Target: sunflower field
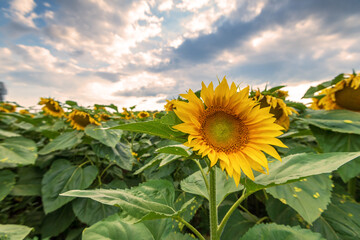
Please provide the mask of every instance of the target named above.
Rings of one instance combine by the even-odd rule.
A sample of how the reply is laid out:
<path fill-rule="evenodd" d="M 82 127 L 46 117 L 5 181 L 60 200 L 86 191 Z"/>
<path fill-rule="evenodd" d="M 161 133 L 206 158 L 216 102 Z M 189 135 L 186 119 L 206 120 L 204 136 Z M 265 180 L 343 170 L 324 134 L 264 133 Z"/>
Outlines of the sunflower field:
<path fill-rule="evenodd" d="M 175 99 L 167 100 L 164 110 L 156 112 L 134 111 L 135 107 L 118 109 L 116 105 L 98 105 L 84 108 L 73 101 L 59 102 L 52 98 L 41 98 L 39 102 L 41 110 L 27 109 L 12 102 L 0 102 L 0 240 L 77 239 L 173 240 L 210 239 L 232 240 L 331 239 L 351 240 L 360 239 L 360 75 L 354 74 L 341 74 L 331 80 L 310 88 L 303 97 L 313 100 L 309 105 L 285 100 L 289 96 L 282 86 L 261 90 L 248 87 L 242 88 L 224 78 L 206 86 L 203 82 L 198 91 L 189 90 Z"/>

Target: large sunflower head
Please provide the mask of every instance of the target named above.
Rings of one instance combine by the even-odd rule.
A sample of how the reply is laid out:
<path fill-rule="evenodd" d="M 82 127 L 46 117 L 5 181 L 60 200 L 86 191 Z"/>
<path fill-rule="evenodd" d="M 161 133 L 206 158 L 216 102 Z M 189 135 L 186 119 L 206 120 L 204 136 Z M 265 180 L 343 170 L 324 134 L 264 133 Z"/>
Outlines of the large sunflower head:
<path fill-rule="evenodd" d="M 234 178 L 235 183 L 238 185 L 240 180 L 241 171 L 250 178 L 254 180 L 253 170 L 263 173 L 265 168 L 268 172 L 268 164 L 267 159 L 263 152 L 268 154 L 281 161 L 281 159 L 278 153 L 271 145 L 286 147 L 277 137 L 281 135 L 283 128 L 277 124 L 274 123 L 275 119 L 270 112 L 270 107 L 260 108 L 259 104 L 248 97 L 249 91 L 249 86 L 238 93 L 236 85 L 232 83 L 230 88 L 225 78 L 214 91 L 212 82 L 208 87 L 202 82 L 201 98 L 197 97 L 191 88 L 187 94 L 181 94 L 188 102 L 178 100 L 174 104 L 175 108 L 173 112 L 184 122 L 172 127 L 188 134 L 188 140 L 184 145 L 190 147 L 203 157 L 207 156 L 213 167 L 218 161 L 223 170 L 225 169 L 228 175 Z"/>
<path fill-rule="evenodd" d="M 90 124 L 100 125 L 100 123 L 95 120 L 91 115 L 83 111 L 75 110 L 68 115 L 68 120 L 66 121 L 70 121 L 70 125 L 75 129 L 80 130 L 84 130 L 86 126 L 87 126 Z"/>
<path fill-rule="evenodd" d="M 46 113 L 44 114 L 50 115 L 54 117 L 61 117 L 65 115 L 64 112 L 64 111 L 57 101 L 53 101 L 55 100 L 51 98 L 41 98 L 40 102 L 37 104 L 42 105 L 46 105 L 41 109 Z"/>
<path fill-rule="evenodd" d="M 0 111 L 5 112 L 15 112 L 16 110 L 16 108 L 17 106 L 13 104 L 7 103 L 2 102 L 1 104 L 0 102 L 0 107 L 3 109 Z"/>
<path fill-rule="evenodd" d="M 279 124 L 281 126 L 286 130 L 288 130 L 290 125 L 290 122 L 289 115 L 293 115 L 291 114 L 294 113 L 298 114 L 296 110 L 291 107 L 288 107 L 282 98 L 285 98 L 287 93 L 286 91 L 281 91 L 279 90 L 274 93 L 277 97 L 270 95 L 264 95 L 259 92 L 258 90 L 254 98 L 254 99 L 260 103 L 260 108 L 269 107 L 270 105 L 270 113 L 274 114 L 274 116 L 276 119 L 275 123 Z"/>
<path fill-rule="evenodd" d="M 319 100 L 318 99 L 318 104 L 323 106 L 323 109 L 328 110 L 341 109 L 345 109 L 355 111 L 360 111 L 360 76 L 355 74 L 348 74 L 344 79 L 340 81 L 330 88 L 325 89 L 320 92 L 319 95 L 326 95 Z"/>

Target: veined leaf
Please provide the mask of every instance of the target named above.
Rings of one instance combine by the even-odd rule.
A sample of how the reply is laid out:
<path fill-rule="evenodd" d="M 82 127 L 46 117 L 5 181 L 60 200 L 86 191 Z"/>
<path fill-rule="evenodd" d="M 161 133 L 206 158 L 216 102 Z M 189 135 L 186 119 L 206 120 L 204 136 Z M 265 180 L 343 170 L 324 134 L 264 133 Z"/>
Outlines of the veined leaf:
<path fill-rule="evenodd" d="M 11 191 L 15 184 L 15 175 L 12 171 L 8 170 L 3 170 L 1 171 L 0 172 L 0 201 L 2 201 Z"/>
<path fill-rule="evenodd" d="M 93 138 L 110 147 L 114 147 L 118 143 L 120 139 L 122 134 L 122 130 L 110 129 L 104 129 L 118 125 L 114 122 L 103 122 L 101 126 L 97 126 L 92 124 L 89 124 L 85 129 L 85 133 L 89 136 Z"/>
<path fill-rule="evenodd" d="M 252 240 L 257 239 L 276 240 L 283 239 L 300 240 L 326 240 L 318 233 L 313 232 L 307 229 L 303 229 L 299 227 L 293 227 L 275 224 L 274 222 L 270 224 L 260 224 L 256 225 L 247 232 L 240 240 Z"/>
<path fill-rule="evenodd" d="M 330 86 L 331 86 L 344 79 L 344 74 L 340 74 L 333 79 L 329 81 L 324 82 L 320 84 L 315 87 L 310 87 L 307 91 L 303 97 L 304 98 L 313 98 L 315 95 L 315 93 Z"/>
<path fill-rule="evenodd" d="M 4 140 L 4 142 L 0 144 L 0 168 L 22 166 L 27 165 L 34 164 L 37 157 L 37 148 L 35 142 L 29 139 L 21 137 L 12 137 Z"/>
<path fill-rule="evenodd" d="M 274 197 L 280 200 L 294 209 L 310 224 L 318 218 L 325 210 L 330 201 L 331 195 L 332 186 L 332 182 L 327 173 L 322 175 L 312 176 L 305 178 L 300 181 L 268 188 L 265 190 L 269 193 Z"/>
<path fill-rule="evenodd" d="M 6 225 L 0 224 L 0 239 L 19 240 L 21 240 L 25 238 L 32 230 L 32 228 L 27 227 L 27 226 L 11 224 L 4 224 Z"/>
<path fill-rule="evenodd" d="M 84 189 L 90 186 L 93 181 L 97 176 L 98 170 L 95 166 L 87 166 L 83 168 L 73 165 L 67 160 L 56 160 L 51 166 L 48 172 L 45 173 L 42 182 L 42 198 L 44 209 L 46 214 L 54 211 L 74 199 L 73 197 L 65 197 L 59 196 L 59 194 L 75 189 Z"/>
<path fill-rule="evenodd" d="M 75 215 L 72 211 L 71 204 L 68 204 L 64 206 L 51 213 L 46 215 L 43 222 L 41 229 L 41 233 L 43 238 L 51 237 L 59 235 L 59 234 L 67 229 L 75 219 Z"/>
<path fill-rule="evenodd" d="M 243 189 L 243 185 L 240 184 L 237 188 L 233 179 L 228 179 L 225 172 L 224 172 L 219 168 L 216 167 L 216 204 L 219 206 L 224 199 L 231 193 L 239 191 Z M 200 171 L 198 171 L 181 181 L 181 189 L 186 192 L 197 195 L 199 195 L 209 200 L 209 196 L 204 180 Z M 208 169 L 204 169 L 205 173 Z M 209 182 L 209 176 L 207 176 L 208 180 Z"/>
<path fill-rule="evenodd" d="M 82 132 L 77 131 L 73 131 L 64 133 L 55 138 L 54 140 L 50 142 L 43 148 L 39 151 L 39 154 L 44 155 L 55 151 L 60 150 L 71 148 L 75 146 L 80 143 L 81 143 L 84 133 Z"/>
<path fill-rule="evenodd" d="M 172 146 L 167 146 L 160 148 L 159 148 L 155 151 L 159 153 L 164 153 L 178 155 L 186 157 L 189 157 L 191 153 L 190 154 L 189 148 L 184 146 L 185 145 L 170 145 Z"/>
<path fill-rule="evenodd" d="M 168 218 L 179 214 L 186 209 L 186 208 L 191 202 L 191 200 L 184 204 L 181 209 L 177 210 L 174 205 L 175 191 L 172 183 L 166 180 L 151 180 L 136 187 L 124 190 L 120 189 L 114 190 L 105 189 L 89 190 L 74 190 L 62 194 L 62 196 L 81 197 L 90 198 L 105 204 L 120 207 L 122 210 L 121 215 L 126 222 L 135 223 L 144 220 L 148 220 L 162 218 Z"/>

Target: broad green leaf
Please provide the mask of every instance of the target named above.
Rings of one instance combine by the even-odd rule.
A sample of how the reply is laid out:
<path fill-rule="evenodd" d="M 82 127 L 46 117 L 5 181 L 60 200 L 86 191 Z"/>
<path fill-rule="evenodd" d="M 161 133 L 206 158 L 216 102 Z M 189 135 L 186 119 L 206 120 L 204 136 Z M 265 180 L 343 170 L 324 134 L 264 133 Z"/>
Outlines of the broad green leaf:
<path fill-rule="evenodd" d="M 332 182 L 328 174 L 323 174 L 321 175 L 311 176 L 303 179 L 297 182 L 290 183 L 285 185 L 281 185 L 268 188 L 265 190 L 269 193 L 274 197 L 280 200 L 284 203 L 290 206 L 294 209 L 310 224 L 318 218 L 326 208 L 330 201 L 332 186 Z"/>
<path fill-rule="evenodd" d="M 51 237 L 59 235 L 61 233 L 67 229 L 75 219 L 75 216 L 72 210 L 71 204 L 68 204 L 45 216 L 43 223 L 41 227 L 41 234 L 43 238 Z"/>
<path fill-rule="evenodd" d="M 2 201 L 11 191 L 15 183 L 15 175 L 12 171 L 8 170 L 3 170 L 1 171 L 0 172 L 0 201 Z"/>
<path fill-rule="evenodd" d="M 243 185 L 239 185 L 237 188 L 233 179 L 227 177 L 225 172 L 220 169 L 216 167 L 216 203 L 218 207 L 224 199 L 230 194 L 234 192 L 237 192 L 243 189 Z M 200 170 L 181 181 L 180 185 L 182 190 L 189 193 L 202 196 L 209 200 L 208 192 L 206 186 Z M 204 169 L 205 173 L 208 169 Z M 207 177 L 209 182 L 209 174 Z"/>
<path fill-rule="evenodd" d="M 153 121 L 149 121 L 132 123 L 124 124 L 114 127 L 110 128 L 111 129 L 120 129 L 124 130 L 129 131 L 144 133 L 157 136 L 168 139 L 177 141 L 182 143 L 186 141 L 185 134 L 179 131 L 172 129 L 170 125 L 165 124 L 161 123 L 158 119 Z"/>
<path fill-rule="evenodd" d="M 282 162 L 278 161 L 275 161 L 269 164 L 269 175 L 264 174 L 258 175 L 255 179 L 255 183 L 266 186 L 272 184 L 281 184 L 291 180 L 298 179 L 314 175 L 318 175 L 324 173 L 330 173 L 346 163 L 360 156 L 360 152 L 336 152 L 332 153 L 323 153 L 319 154 L 309 153 L 304 153 L 287 156 L 282 159 Z"/>
<path fill-rule="evenodd" d="M 315 87 L 310 87 L 307 91 L 303 97 L 304 98 L 311 98 L 315 97 L 315 93 L 330 86 L 331 86 L 344 79 L 344 74 L 339 74 L 339 75 L 334 78 L 334 79 L 324 82 L 320 84 Z"/>
<path fill-rule="evenodd" d="M 84 133 L 82 132 L 77 131 L 73 131 L 64 133 L 60 135 L 50 142 L 43 148 L 39 151 L 39 154 L 44 155 L 58 150 L 62 150 L 71 148 L 81 143 Z"/>
<path fill-rule="evenodd" d="M 17 133 L 9 131 L 8 131 L 1 129 L 0 130 L 0 138 L 4 138 L 15 137 L 21 137 L 21 135 Z"/>
<path fill-rule="evenodd" d="M 117 165 L 123 169 L 128 170 L 132 170 L 133 164 L 135 160 L 135 159 L 132 155 L 131 151 L 130 146 L 120 142 L 115 145 L 115 147 L 109 147 L 104 145 L 100 143 L 94 144 L 92 144 L 92 147 L 96 155 L 100 157 L 101 158 L 105 158 L 112 162 L 116 163 Z"/>
<path fill-rule="evenodd" d="M 182 122 L 178 117 L 173 111 L 170 111 L 166 113 L 167 114 L 163 116 L 160 120 L 155 120 L 158 121 L 163 124 L 172 126 L 175 125 L 182 123 Z"/>
<path fill-rule="evenodd" d="M 32 228 L 27 227 L 27 226 L 11 224 L 0 224 L 0 239 L 9 240 L 23 240 L 32 230 Z"/>
<path fill-rule="evenodd" d="M 247 232 L 245 234 L 241 239 L 242 240 L 278 240 L 282 239 L 301 240 L 326 240 L 318 233 L 313 232 L 307 229 L 303 229 L 299 227 L 293 227 L 275 224 L 274 222 L 270 224 L 260 224 L 256 225 Z"/>
<path fill-rule="evenodd" d="M 164 153 L 178 155 L 186 157 L 189 157 L 191 153 L 190 152 L 188 149 L 188 148 L 183 145 L 170 145 L 172 146 L 167 146 L 160 148 L 159 148 L 155 151 L 159 153 Z"/>
<path fill-rule="evenodd" d="M 192 236 L 188 234 L 182 234 L 178 232 L 172 232 L 164 238 L 158 240 L 192 240 L 197 239 Z"/>
<path fill-rule="evenodd" d="M 148 220 L 175 216 L 184 211 L 191 202 L 191 200 L 184 204 L 180 210 L 176 210 L 174 205 L 175 191 L 172 183 L 166 180 L 150 180 L 136 187 L 124 190 L 120 189 L 114 190 L 105 189 L 89 190 L 74 190 L 62 194 L 62 196 L 83 197 L 92 199 L 108 205 L 116 206 L 120 207 L 123 211 L 121 215 L 127 222 L 134 223 L 144 220 Z"/>
<path fill-rule="evenodd" d="M 180 218 L 181 216 L 185 221 L 190 222 L 196 213 L 198 209 L 202 204 L 203 202 L 203 198 L 196 195 L 194 200 L 193 200 L 191 204 L 187 206 L 186 210 L 180 214 Z M 180 209 L 184 204 L 193 198 L 194 198 L 194 196 L 195 195 L 184 192 L 182 192 L 178 197 L 175 202 L 175 207 L 176 209 Z M 172 228 L 174 231 L 181 232 L 184 226 L 184 224 L 176 220 L 172 219 Z"/>
<path fill-rule="evenodd" d="M 350 240 L 360 239 L 360 204 L 356 202 L 347 195 L 343 195 L 333 194 L 332 200 L 327 209 L 321 216 L 318 220 L 313 223 L 312 230 L 321 233 L 326 239 L 333 240 L 333 239 Z"/>
<path fill-rule="evenodd" d="M 103 129 L 106 128 L 112 127 L 116 125 L 118 125 L 114 122 L 103 122 L 101 126 L 97 126 L 92 124 L 88 125 L 85 129 L 85 134 L 93 138 L 110 147 L 115 147 L 116 144 L 119 143 L 122 134 L 122 130 L 110 129 Z"/>
<path fill-rule="evenodd" d="M 272 221 L 278 224 L 280 224 L 292 226 L 296 226 L 300 224 L 301 223 L 307 224 L 295 210 L 286 204 L 282 203 L 279 199 L 274 198 L 270 195 L 268 195 L 268 198 L 265 203 L 267 213 L 271 220 Z"/>
<path fill-rule="evenodd" d="M 252 227 L 256 224 L 256 220 L 259 220 L 257 219 L 253 219 L 246 213 L 242 211 L 237 210 L 236 209 L 230 217 L 223 231 L 221 236 L 221 240 L 230 240 L 239 239 Z M 230 207 L 228 206 L 222 206 L 219 210 L 219 219 L 223 218 Z"/>
<path fill-rule="evenodd" d="M 315 126 L 319 128 L 336 132 L 355 134 L 360 134 L 360 113 L 352 111 L 344 110 L 334 110 L 330 111 L 320 110 L 315 111 L 307 110 L 306 114 L 306 118 L 301 118 L 300 120 L 305 123 Z"/>
<path fill-rule="evenodd" d="M 37 157 L 37 148 L 35 142 L 29 139 L 21 137 L 12 137 L 4 140 L 0 145 L 0 168 L 22 166 L 27 165 L 34 164 Z"/>
<path fill-rule="evenodd" d="M 82 240 L 102 240 L 119 239 L 120 235 L 122 240 L 132 240 L 136 239 L 147 240 L 154 240 L 154 239 L 151 233 L 146 227 L 143 223 L 131 224 L 126 223 L 122 222 L 122 218 L 117 214 L 115 214 L 95 224 L 88 228 L 83 231 Z"/>
<path fill-rule="evenodd" d="M 145 226 L 151 233 L 151 234 L 153 237 L 153 239 L 160 240 L 165 239 L 168 234 L 173 231 L 171 223 L 171 219 L 167 218 L 165 218 L 163 219 L 149 220 L 141 222 L 145 225 Z"/>
<path fill-rule="evenodd" d="M 78 166 L 72 165 L 69 161 L 60 159 L 62 160 L 57 160 L 52 164 L 50 169 L 44 175 L 42 182 L 42 198 L 45 214 L 49 213 L 54 211 L 69 202 L 75 198 L 59 196 L 59 194 L 75 189 L 84 189 L 90 186 L 96 177 L 99 170 L 94 166 L 87 166 L 83 168 Z"/>
<path fill-rule="evenodd" d="M 18 170 L 18 174 L 19 178 L 11 192 L 11 195 L 16 196 L 41 196 L 41 181 L 43 176 L 43 172 L 38 168 L 33 166 L 29 166 L 27 167 L 19 168 Z"/>
<path fill-rule="evenodd" d="M 78 219 L 82 222 L 87 224 L 88 225 L 92 225 L 97 222 L 109 216 L 114 214 L 119 211 L 119 208 L 112 206 L 107 205 L 103 205 L 103 204 L 88 198 L 85 199 L 81 198 L 77 198 L 79 199 L 75 199 L 72 203 L 72 207 L 73 211 Z"/>
<path fill-rule="evenodd" d="M 140 168 L 134 172 L 134 176 L 135 175 L 139 174 L 145 170 L 150 168 L 161 162 L 165 162 L 167 163 L 171 162 L 180 158 L 182 156 L 176 155 L 172 155 L 161 153 L 160 153 Z"/>
<path fill-rule="evenodd" d="M 310 127 L 319 145 L 324 152 L 343 152 L 360 151 L 360 135 L 356 134 L 352 134 L 335 132 L 326 130 L 313 126 Z M 352 178 L 360 174 L 360 157 L 347 163 L 339 168 L 338 172 L 344 182 L 346 182 Z"/>

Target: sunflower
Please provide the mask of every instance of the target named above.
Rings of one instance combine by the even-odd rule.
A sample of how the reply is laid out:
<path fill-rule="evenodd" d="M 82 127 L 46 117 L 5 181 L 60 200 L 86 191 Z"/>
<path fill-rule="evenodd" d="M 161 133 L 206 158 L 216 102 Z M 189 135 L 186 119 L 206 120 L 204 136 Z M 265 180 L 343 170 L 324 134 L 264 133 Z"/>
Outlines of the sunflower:
<path fill-rule="evenodd" d="M 322 105 L 325 110 L 344 109 L 355 111 L 360 111 L 360 76 L 355 74 L 348 74 L 347 77 L 340 81 L 334 86 L 330 88 L 326 89 L 319 93 L 319 95 L 326 95 L 318 101 L 318 105 Z"/>
<path fill-rule="evenodd" d="M 130 111 L 130 112 L 126 109 L 128 108 L 123 107 L 122 110 L 123 108 L 123 112 L 121 114 L 124 116 L 120 118 L 124 119 L 129 120 L 129 119 L 134 118 L 134 114 Z"/>
<path fill-rule="evenodd" d="M 0 111 L 5 112 L 14 112 L 16 111 L 16 107 L 18 106 L 8 103 L 0 103 L 0 107 L 3 109 Z"/>
<path fill-rule="evenodd" d="M 95 120 L 91 115 L 85 112 L 77 110 L 75 110 L 69 114 L 67 122 L 68 121 L 70 121 L 70 125 L 75 129 L 80 130 L 84 130 L 87 125 L 91 124 L 100 125 L 100 123 Z"/>
<path fill-rule="evenodd" d="M 177 101 L 174 99 L 170 100 L 166 100 L 167 102 L 164 106 L 165 111 L 173 111 L 174 105 L 174 103 Z"/>
<path fill-rule="evenodd" d="M 111 117 L 110 115 L 105 113 L 101 113 L 99 117 L 98 115 L 98 121 L 100 122 L 109 121 Z"/>
<path fill-rule="evenodd" d="M 138 113 L 137 116 L 137 117 L 141 119 L 149 117 L 151 115 L 149 113 L 145 111 L 142 111 Z"/>
<path fill-rule="evenodd" d="M 282 147 L 286 147 L 280 140 L 275 137 L 282 135 L 282 127 L 274 123 L 276 119 L 269 112 L 271 107 L 260 108 L 259 104 L 248 97 L 249 91 L 249 86 L 238 93 L 236 85 L 232 83 L 230 89 L 225 76 L 214 92 L 212 81 L 207 88 L 202 82 L 201 99 L 200 100 L 190 88 L 188 94 L 181 94 L 188 102 L 177 100 L 174 104 L 175 107 L 174 112 L 184 122 L 173 127 L 173 128 L 188 134 L 188 140 L 184 145 L 191 148 L 203 157 L 207 156 L 213 167 L 218 161 L 222 170 L 226 170 L 227 174 L 234 179 L 237 186 L 241 176 L 241 171 L 252 180 L 255 180 L 252 169 L 265 174 L 264 167 L 268 172 L 268 164 L 267 159 L 263 152 L 268 154 L 281 161 L 281 159 L 278 153 L 270 144 Z"/>
<path fill-rule="evenodd" d="M 55 100 L 51 98 L 41 98 L 40 102 L 37 104 L 41 105 L 45 105 L 42 109 L 45 113 L 46 114 L 50 115 L 54 117 L 61 117 L 65 115 L 64 112 L 64 111 L 57 101 L 53 101 Z"/>
<path fill-rule="evenodd" d="M 286 131 L 289 129 L 290 123 L 289 115 L 293 115 L 291 114 L 294 113 L 298 114 L 296 110 L 292 108 L 287 106 L 285 102 L 280 98 L 275 97 L 270 95 L 262 95 L 259 90 L 257 90 L 254 99 L 260 103 L 260 108 L 262 108 L 270 106 L 270 113 L 274 114 L 274 116 L 276 119 L 275 123 L 276 123 L 283 127 Z M 279 96 L 281 95 L 284 99 L 287 93 L 286 91 L 277 91 L 274 93 Z"/>

